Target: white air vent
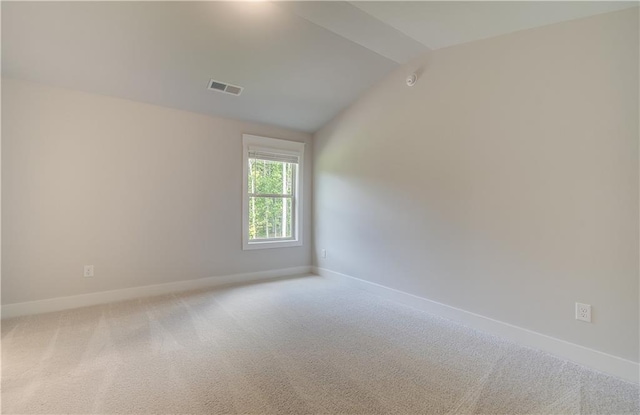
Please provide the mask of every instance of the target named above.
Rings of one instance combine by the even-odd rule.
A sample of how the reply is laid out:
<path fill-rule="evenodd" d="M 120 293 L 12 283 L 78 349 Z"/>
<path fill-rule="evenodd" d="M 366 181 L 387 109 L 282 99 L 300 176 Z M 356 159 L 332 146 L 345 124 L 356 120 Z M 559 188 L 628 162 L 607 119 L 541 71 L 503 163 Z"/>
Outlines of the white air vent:
<path fill-rule="evenodd" d="M 225 93 L 238 96 L 243 91 L 243 87 L 233 85 L 221 82 L 211 79 L 208 85 L 208 89 L 211 90 Z"/>

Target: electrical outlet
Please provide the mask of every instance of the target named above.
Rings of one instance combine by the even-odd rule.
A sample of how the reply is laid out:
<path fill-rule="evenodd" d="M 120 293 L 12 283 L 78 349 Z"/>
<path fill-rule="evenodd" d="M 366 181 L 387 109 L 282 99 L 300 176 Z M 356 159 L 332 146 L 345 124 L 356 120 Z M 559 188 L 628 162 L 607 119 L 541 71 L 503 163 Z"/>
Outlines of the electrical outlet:
<path fill-rule="evenodd" d="M 575 316 L 576 320 L 586 321 L 587 322 L 591 322 L 591 305 L 579 303 L 575 303 Z"/>
<path fill-rule="evenodd" d="M 327 256 L 326 249 L 322 249 L 321 252 L 321 254 L 322 258 L 326 258 Z"/>
<path fill-rule="evenodd" d="M 94 275 L 94 266 L 92 265 L 85 265 L 84 268 L 84 277 L 93 277 Z"/>

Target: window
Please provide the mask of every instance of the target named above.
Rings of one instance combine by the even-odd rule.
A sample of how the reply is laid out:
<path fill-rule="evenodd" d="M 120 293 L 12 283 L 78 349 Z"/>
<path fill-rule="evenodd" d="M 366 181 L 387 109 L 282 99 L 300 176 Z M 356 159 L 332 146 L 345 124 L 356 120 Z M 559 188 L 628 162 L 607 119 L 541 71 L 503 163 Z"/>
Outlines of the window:
<path fill-rule="evenodd" d="M 243 175 L 243 249 L 277 248 L 302 245 L 302 211 L 301 204 L 304 143 L 247 135 L 243 135 L 244 160 Z"/>

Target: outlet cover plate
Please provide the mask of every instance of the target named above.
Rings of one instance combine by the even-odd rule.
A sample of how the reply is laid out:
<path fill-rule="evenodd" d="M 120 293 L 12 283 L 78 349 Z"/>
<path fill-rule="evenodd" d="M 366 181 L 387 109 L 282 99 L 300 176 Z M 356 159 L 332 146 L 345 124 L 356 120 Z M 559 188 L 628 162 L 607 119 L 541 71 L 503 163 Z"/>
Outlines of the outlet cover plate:
<path fill-rule="evenodd" d="M 94 275 L 94 266 L 92 265 L 85 265 L 84 268 L 84 277 L 93 277 Z"/>
<path fill-rule="evenodd" d="M 575 316 L 576 320 L 579 320 L 587 322 L 591 322 L 591 305 L 587 304 L 580 303 L 576 303 L 575 306 Z"/>

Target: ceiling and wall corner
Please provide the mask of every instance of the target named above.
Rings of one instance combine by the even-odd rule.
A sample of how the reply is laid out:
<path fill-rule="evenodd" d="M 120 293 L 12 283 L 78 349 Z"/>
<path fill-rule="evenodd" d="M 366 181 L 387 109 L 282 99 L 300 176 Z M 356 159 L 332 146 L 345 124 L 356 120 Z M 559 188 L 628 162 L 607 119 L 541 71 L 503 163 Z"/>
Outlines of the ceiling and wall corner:
<path fill-rule="evenodd" d="M 2 2 L 2 76 L 217 116 L 266 123 L 307 132 L 317 131 L 392 70 L 431 50 L 529 28 L 634 6 L 635 2 L 312 2 Z M 239 97 L 206 90 L 210 78 L 245 87 Z"/>
<path fill-rule="evenodd" d="M 294 1 L 290 2 L 280 2 L 278 5 L 316 24 L 387 58 L 399 64 L 404 64 L 429 51 L 427 47 L 387 24 L 347 2 L 337 1 Z"/>

